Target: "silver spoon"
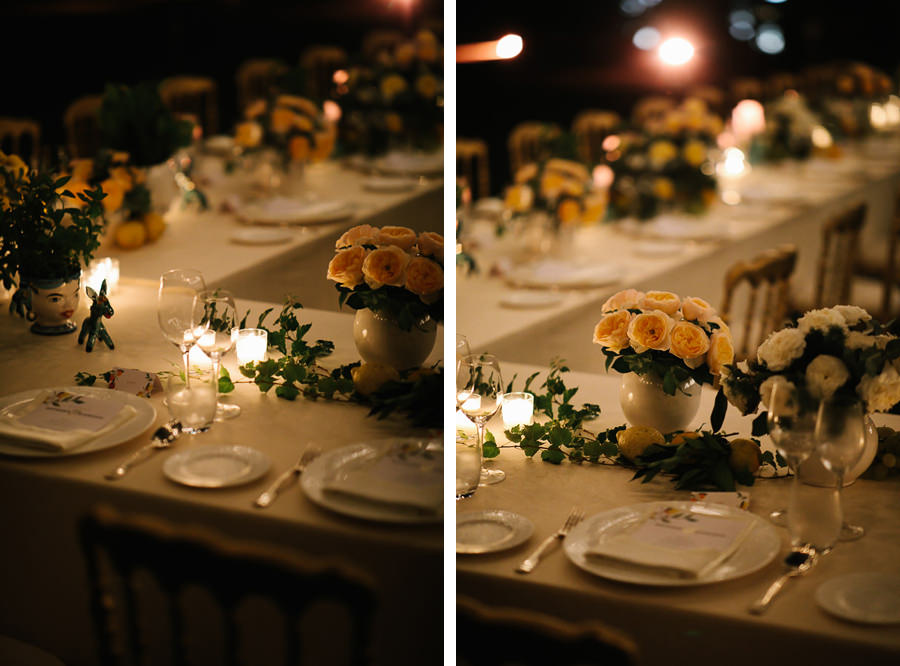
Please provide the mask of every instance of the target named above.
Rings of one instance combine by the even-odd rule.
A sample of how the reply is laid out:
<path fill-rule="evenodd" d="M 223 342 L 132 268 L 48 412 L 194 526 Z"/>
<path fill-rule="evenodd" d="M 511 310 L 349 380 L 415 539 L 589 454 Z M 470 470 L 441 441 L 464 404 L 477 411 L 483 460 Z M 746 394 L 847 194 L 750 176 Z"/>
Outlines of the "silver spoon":
<path fill-rule="evenodd" d="M 804 575 L 814 566 L 818 559 L 819 554 L 813 546 L 807 544 L 791 551 L 784 560 L 788 570 L 774 581 L 762 596 L 750 606 L 749 611 L 754 614 L 761 614 L 766 611 L 773 600 L 790 578 Z"/>

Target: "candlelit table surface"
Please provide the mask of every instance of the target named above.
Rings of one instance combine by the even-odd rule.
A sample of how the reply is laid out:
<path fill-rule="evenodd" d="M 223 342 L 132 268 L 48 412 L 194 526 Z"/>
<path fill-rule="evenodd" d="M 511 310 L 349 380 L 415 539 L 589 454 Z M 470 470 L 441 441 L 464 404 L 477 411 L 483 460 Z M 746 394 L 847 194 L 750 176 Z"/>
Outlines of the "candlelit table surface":
<path fill-rule="evenodd" d="M 895 141 L 853 145 L 843 160 L 817 160 L 778 167 L 756 166 L 739 188 L 758 197 L 748 196 L 738 205 L 715 204 L 705 216 L 668 215 L 654 221 L 671 237 L 643 235 L 646 229 L 633 221 L 578 229 L 549 260 L 589 266 L 610 267 L 609 283 L 588 289 L 517 289 L 505 277 L 489 274 L 496 263 L 508 274 L 517 268 L 515 238 L 494 236 L 487 224 L 473 222 L 464 226 L 466 233 L 475 233 L 479 247 L 473 253 L 480 270 L 473 274 L 457 270 L 457 331 L 468 336 L 473 351 L 491 351 L 508 360 L 538 364 L 548 362 L 545 349 L 559 349 L 574 369 L 599 370 L 605 360 L 592 344 L 591 335 L 603 301 L 621 289 L 666 290 L 685 296 L 699 296 L 719 308 L 723 295 L 725 272 L 737 262 L 790 242 L 798 247 L 798 259 L 791 285 L 798 297 L 811 299 L 823 224 L 837 213 L 864 201 L 868 207 L 862 242 L 864 254 L 880 256 L 893 214 L 896 193 L 900 179 L 900 144 Z M 880 290 L 855 286 L 851 301 L 863 305 L 880 303 Z M 537 302 L 535 295 L 557 294 L 556 302 Z M 698 236 L 690 240 L 692 224 Z"/>
<path fill-rule="evenodd" d="M 107 502 L 124 512 L 147 512 L 178 523 L 201 524 L 235 537 L 279 544 L 311 555 L 339 558 L 370 573 L 377 581 L 380 606 L 375 628 L 377 663 L 438 663 L 442 652 L 442 534 L 440 524 L 404 525 L 363 521 L 328 511 L 311 502 L 297 483 L 287 489 L 265 510 L 254 508 L 252 501 L 282 472 L 295 463 L 306 444 L 315 443 L 327 452 L 352 443 L 399 436 L 437 434 L 411 428 L 405 420 L 368 418 L 365 406 L 327 401 L 283 400 L 250 384 L 240 384 L 224 399 L 241 405 L 240 417 L 213 425 L 209 432 L 177 439 L 173 452 L 160 452 L 114 483 L 103 476 L 138 448 L 150 442 L 151 432 L 169 418 L 160 393 L 149 399 L 158 416 L 143 434 L 112 448 L 85 454 L 47 459 L 0 457 L 0 531 L 5 546 L 0 557 L 0 587 L 5 601 L 0 605 L 0 632 L 40 646 L 72 665 L 95 663 L 84 564 L 76 539 L 76 522 L 94 503 Z M 100 373 L 117 366 L 155 372 L 180 368 L 180 351 L 162 337 L 157 321 L 155 289 L 125 282 L 110 299 L 117 313 L 105 323 L 116 345 L 114 352 L 101 345 L 88 354 L 76 344 L 76 336 L 44 337 L 29 333 L 27 321 L 4 314 L 0 319 L 0 371 L 4 395 L 45 387 L 73 385 L 76 372 Z M 178 485 L 165 478 L 161 468 L 168 457 L 203 444 L 238 444 L 253 447 L 271 459 L 269 471 L 256 481 L 232 488 L 200 489 Z M 312 324 L 308 338 L 334 340 L 336 352 L 322 362 L 328 368 L 359 360 L 352 339 L 352 314 L 301 309 L 298 320 Z M 280 308 L 280 304 L 237 300 L 238 313 L 251 309 L 251 322 L 267 307 Z M 222 361 L 235 379 L 239 376 L 233 351 Z M 88 314 L 84 296 L 74 320 L 79 323 Z M 430 361 L 438 359 L 442 349 L 441 328 Z"/>
<path fill-rule="evenodd" d="M 369 175 L 330 161 L 309 166 L 305 172 L 302 190 L 277 196 L 309 196 L 321 201 L 339 200 L 350 204 L 351 212 L 346 218 L 325 224 L 294 225 L 278 227 L 246 225 L 232 212 L 224 212 L 221 207 L 230 193 L 220 180 L 210 185 L 210 208 L 205 211 L 174 204 L 167 215 L 167 230 L 155 241 L 133 250 L 118 249 L 110 240 L 105 241 L 98 255 L 119 258 L 122 277 L 155 283 L 162 265 L 198 269 L 210 280 L 244 298 L 279 302 L 291 292 L 307 307 L 337 310 L 334 287 L 322 279 L 334 250 L 334 243 L 346 229 L 358 224 L 407 226 L 417 231 L 443 232 L 443 183 L 441 178 L 419 179 L 409 190 L 397 192 L 370 191 L 364 187 Z M 253 244 L 236 240 L 238 234 L 251 230 L 283 230 L 285 239 L 265 244 Z"/>
<path fill-rule="evenodd" d="M 783 570 L 782 560 L 790 547 L 786 528 L 776 528 L 783 545 L 773 561 L 756 572 L 724 582 L 684 587 L 647 586 L 614 581 L 587 573 L 575 565 L 557 545 L 530 575 L 517 574 L 515 567 L 563 523 L 573 505 L 583 507 L 586 517 L 614 508 L 655 501 L 690 500 L 689 491 L 676 491 L 670 479 L 660 476 L 647 484 L 631 480 L 633 471 L 617 466 L 563 463 L 555 465 L 527 458 L 519 448 L 501 448 L 501 454 L 486 465 L 504 470 L 507 478 L 499 484 L 479 487 L 473 496 L 457 501 L 457 515 L 493 509 L 512 511 L 530 520 L 534 526 L 532 537 L 517 547 L 489 554 L 457 556 L 457 594 L 478 598 L 489 605 L 530 608 L 568 621 L 597 620 L 626 632 L 640 645 L 642 665 L 681 663 L 794 664 L 799 655 L 810 663 L 896 664 L 900 658 L 900 625 L 865 625 L 834 618 L 817 605 L 814 596 L 819 585 L 844 574 L 863 572 L 900 573 L 900 479 L 882 481 L 858 480 L 842 493 L 847 519 L 866 527 L 866 535 L 858 541 L 839 543 L 807 576 L 792 579 L 764 616 L 751 615 L 747 609 Z M 617 401 L 621 375 L 572 372 L 564 375 L 567 386 L 580 388 L 572 403 L 592 402 L 601 405 L 601 416 L 585 426 L 594 432 L 626 422 Z M 750 494 L 750 511 L 762 517 L 786 504 L 790 478 L 758 479 L 753 486 L 741 488 Z M 518 374 L 517 386 L 534 372 L 542 371 L 534 385 L 539 386 L 548 368 L 500 361 L 505 382 Z M 723 431 L 749 435 L 751 419 L 730 406 Z M 705 386 L 701 406 L 692 427 L 708 422 L 715 392 Z M 487 426 L 501 445 L 507 444 L 499 414 Z M 875 423 L 900 428 L 900 417 L 875 414 Z"/>

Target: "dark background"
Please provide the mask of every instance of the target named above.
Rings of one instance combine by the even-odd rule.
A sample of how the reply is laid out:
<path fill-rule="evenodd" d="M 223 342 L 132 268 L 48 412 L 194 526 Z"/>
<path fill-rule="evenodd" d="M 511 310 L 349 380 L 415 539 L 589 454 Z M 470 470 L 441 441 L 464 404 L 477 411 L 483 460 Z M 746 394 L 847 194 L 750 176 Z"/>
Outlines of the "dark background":
<path fill-rule="evenodd" d="M 457 0 L 457 41 L 462 44 L 496 39 L 510 32 L 524 37 L 524 52 L 515 60 L 465 64 L 457 66 L 457 135 L 487 139 L 491 164 L 491 189 L 496 193 L 509 178 L 505 139 L 512 127 L 523 120 L 554 121 L 567 128 L 578 111 L 591 108 L 607 109 L 628 115 L 635 101 L 646 94 L 679 93 L 692 84 L 711 84 L 724 87 L 736 76 L 764 77 L 775 72 L 796 72 L 807 66 L 841 60 L 861 61 L 881 69 L 896 79 L 900 56 L 900 3 L 869 0 L 791 0 L 778 4 L 747 0 L 663 0 L 632 19 L 621 10 L 619 0 L 514 2 L 509 0 Z M 689 33 L 697 50 L 692 64 L 684 72 L 661 66 L 655 55 L 635 48 L 631 40 L 636 29 L 649 24 L 661 29 L 667 26 Z M 755 11 L 760 18 L 780 25 L 787 45 L 779 55 L 768 55 L 728 35 L 729 13 L 736 9 Z"/>
<path fill-rule="evenodd" d="M 0 116 L 29 117 L 41 121 L 44 144 L 60 144 L 64 141 L 62 119 L 66 107 L 81 95 L 102 93 L 105 83 L 134 84 L 182 74 L 209 76 L 217 80 L 221 130 L 228 131 L 236 118 L 235 74 L 240 63 L 249 58 L 279 58 L 294 66 L 305 47 L 316 44 L 341 45 L 352 55 L 358 52 L 364 36 L 373 29 L 400 30 L 412 35 L 423 22 L 443 19 L 442 0 L 415 0 L 410 9 L 406 0 L 130 0 L 20 1 L 0 3 L 0 30 L 3 46 Z"/>

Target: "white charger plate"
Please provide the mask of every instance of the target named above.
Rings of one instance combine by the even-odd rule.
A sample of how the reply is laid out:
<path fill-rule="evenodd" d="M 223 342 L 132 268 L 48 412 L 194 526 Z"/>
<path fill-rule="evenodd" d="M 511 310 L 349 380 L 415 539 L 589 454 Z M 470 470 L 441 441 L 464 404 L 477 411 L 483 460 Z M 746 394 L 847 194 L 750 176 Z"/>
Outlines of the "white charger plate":
<path fill-rule="evenodd" d="M 247 245 L 262 245 L 277 244 L 290 241 L 294 238 L 294 235 L 289 229 L 276 227 L 272 228 L 262 228 L 251 227 L 236 230 L 230 235 L 230 240 L 235 243 Z"/>
<path fill-rule="evenodd" d="M 563 295 L 551 290 L 525 290 L 521 291 L 514 291 L 505 293 L 499 302 L 502 307 L 514 309 L 533 309 L 549 307 L 557 305 L 563 301 Z"/>
<path fill-rule="evenodd" d="M 430 514 L 374 501 L 367 501 L 335 493 L 326 492 L 326 484 L 351 465 L 364 464 L 373 460 L 383 453 L 385 447 L 394 446 L 405 441 L 420 442 L 424 445 L 430 445 L 426 441 L 413 438 L 401 438 L 396 440 L 354 444 L 324 453 L 311 462 L 304 470 L 300 482 L 301 487 L 309 499 L 324 508 L 352 517 L 381 522 L 420 524 L 443 522 L 443 513 Z M 437 454 L 443 462 L 443 453 L 442 448 Z"/>
<path fill-rule="evenodd" d="M 565 553 L 574 564 L 585 571 L 605 578 L 634 584 L 664 586 L 696 586 L 734 579 L 757 571 L 773 560 L 781 548 L 781 540 L 773 525 L 756 515 L 730 506 L 708 503 L 699 504 L 691 501 L 672 501 L 643 503 L 619 508 L 593 515 L 576 525 L 563 542 Z M 721 516 L 748 517 L 754 522 L 751 531 L 733 554 L 704 576 L 696 578 L 679 578 L 644 567 L 586 556 L 586 551 L 602 535 L 621 531 L 647 516 L 650 512 L 670 506 L 685 511 L 701 511 Z"/>
<path fill-rule="evenodd" d="M 353 215 L 355 209 L 351 203 L 341 200 L 326 200 L 312 201 L 283 197 L 274 197 L 267 200 L 244 204 L 238 208 L 236 212 L 239 219 L 249 224 L 270 225 L 307 225 L 324 224 L 344 219 Z"/>
<path fill-rule="evenodd" d="M 574 289 L 598 287 L 612 284 L 621 280 L 624 272 L 621 266 L 614 264 L 581 264 L 565 261 L 547 259 L 514 269 L 506 277 L 507 282 L 516 287 L 551 289 L 556 288 L 567 288 Z"/>
<path fill-rule="evenodd" d="M 156 410 L 148 399 L 113 389 L 82 386 L 65 386 L 46 389 L 54 392 L 63 391 L 84 395 L 104 400 L 116 401 L 123 405 L 128 404 L 137 411 L 131 419 L 112 430 L 75 448 L 60 452 L 46 451 L 17 444 L 0 434 L 0 454 L 30 458 L 51 458 L 77 455 L 110 448 L 132 439 L 144 433 L 156 420 Z M 32 399 L 44 389 L 35 389 L 0 398 L 0 411 Z"/>
<path fill-rule="evenodd" d="M 199 445 L 175 454 L 167 458 L 163 466 L 163 472 L 166 477 L 175 482 L 192 487 L 207 488 L 217 488 L 241 485 L 260 478 L 268 471 L 270 464 L 269 458 L 256 449 L 238 445 Z"/>
<path fill-rule="evenodd" d="M 534 528 L 532 522 L 526 518 L 513 512 L 496 509 L 476 512 L 458 513 L 456 523 L 456 552 L 460 554 L 478 554 L 501 551 L 521 544 L 531 536 Z"/>
<path fill-rule="evenodd" d="M 839 576 L 826 581 L 817 588 L 815 598 L 818 604 L 826 611 L 840 618 L 856 622 L 870 624 L 900 624 L 900 574 L 894 574 L 878 572 L 860 572 Z"/>
<path fill-rule="evenodd" d="M 373 176 L 364 180 L 362 184 L 363 188 L 370 191 L 387 193 L 404 192 L 415 189 L 418 183 L 417 179 L 405 177 Z"/>
<path fill-rule="evenodd" d="M 443 173 L 444 163 L 443 151 L 428 153 L 411 153 L 397 151 L 389 153 L 383 157 L 376 159 L 374 165 L 381 173 L 412 175 L 434 175 Z"/>

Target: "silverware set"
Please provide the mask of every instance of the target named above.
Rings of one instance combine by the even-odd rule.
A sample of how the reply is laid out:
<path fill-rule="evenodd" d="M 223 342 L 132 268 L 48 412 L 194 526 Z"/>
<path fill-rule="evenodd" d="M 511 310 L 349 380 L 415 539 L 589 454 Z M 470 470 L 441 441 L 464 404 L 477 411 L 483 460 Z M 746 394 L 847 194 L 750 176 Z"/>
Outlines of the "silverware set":
<path fill-rule="evenodd" d="M 756 614 L 762 614 L 768 609 L 776 595 L 781 591 L 790 578 L 802 576 L 809 572 L 814 567 L 822 553 L 818 552 L 813 546 L 807 544 L 794 549 L 785 558 L 786 571 L 774 581 L 760 598 L 749 607 L 749 612 Z"/>
<path fill-rule="evenodd" d="M 307 465 L 320 455 L 321 450 L 315 447 L 308 447 L 302 454 L 296 464 L 284 472 L 263 492 L 258 496 L 254 502 L 254 506 L 258 508 L 264 508 L 270 506 L 277 497 L 279 493 L 299 477 Z"/>
<path fill-rule="evenodd" d="M 570 512 L 562 526 L 557 531 L 546 538 L 533 553 L 520 563 L 516 570 L 519 573 L 531 573 L 543 557 L 556 541 L 561 541 L 567 536 L 571 529 L 583 519 L 584 515 L 583 510 L 579 507 L 574 507 Z"/>
<path fill-rule="evenodd" d="M 120 479 L 126 475 L 128 471 L 141 462 L 149 458 L 157 451 L 170 448 L 181 433 L 181 424 L 177 421 L 166 424 L 157 429 L 152 436 L 151 443 L 139 449 L 110 472 L 105 475 L 106 479 L 112 481 Z"/>

